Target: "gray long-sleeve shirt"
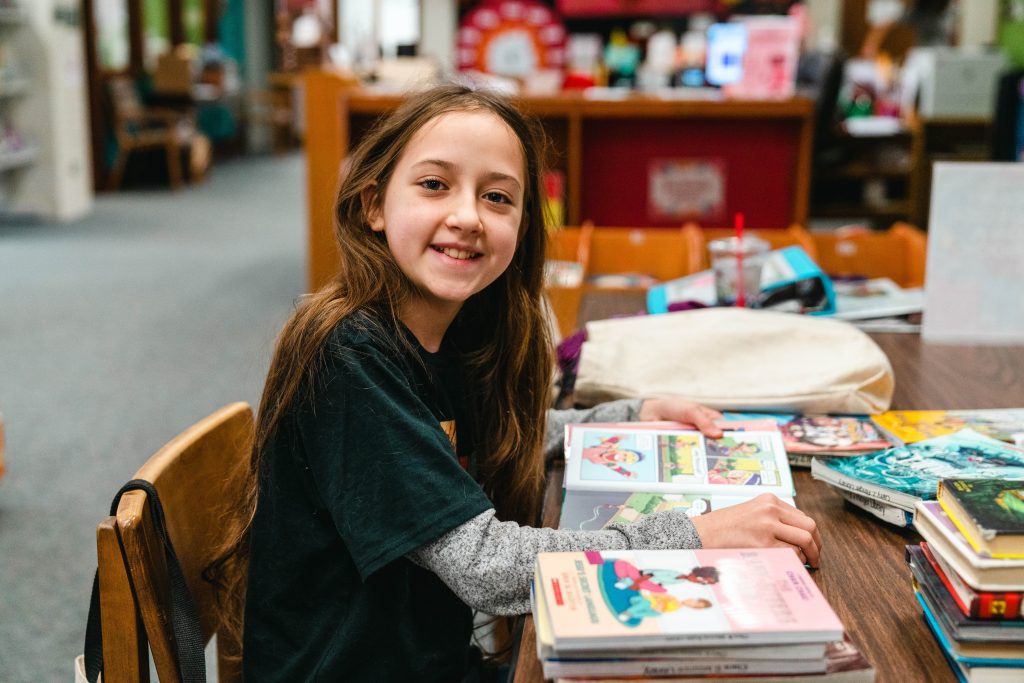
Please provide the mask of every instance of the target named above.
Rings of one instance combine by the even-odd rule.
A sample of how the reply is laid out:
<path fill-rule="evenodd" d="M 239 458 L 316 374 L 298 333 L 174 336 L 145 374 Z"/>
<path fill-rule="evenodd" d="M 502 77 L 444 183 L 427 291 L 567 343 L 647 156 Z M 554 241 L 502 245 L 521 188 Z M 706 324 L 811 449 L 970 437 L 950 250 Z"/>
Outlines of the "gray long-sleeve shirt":
<path fill-rule="evenodd" d="M 558 530 L 546 528 L 523 527 L 514 522 L 503 522 L 496 519 L 492 508 L 407 555 L 411 560 L 437 574 L 462 600 L 475 609 L 494 615 L 512 615 L 530 612 L 529 595 L 536 555 L 541 552 L 628 549 L 700 548 L 701 542 L 689 517 L 681 511 L 668 511 L 653 514 L 629 525 L 612 524 L 606 529 L 597 531 Z M 618 422 L 638 420 L 641 400 L 631 399 L 607 403 L 585 410 L 548 411 L 545 438 L 545 458 L 550 461 L 562 454 L 565 424 L 584 422 Z"/>

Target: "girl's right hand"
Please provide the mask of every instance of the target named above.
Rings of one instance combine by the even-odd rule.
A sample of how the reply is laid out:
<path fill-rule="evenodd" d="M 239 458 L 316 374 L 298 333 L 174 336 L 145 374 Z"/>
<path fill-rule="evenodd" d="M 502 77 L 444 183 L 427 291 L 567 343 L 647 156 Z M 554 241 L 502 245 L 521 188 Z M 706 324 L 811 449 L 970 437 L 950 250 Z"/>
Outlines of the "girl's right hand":
<path fill-rule="evenodd" d="M 704 548 L 735 548 L 792 547 L 804 563 L 814 567 L 819 567 L 822 541 L 814 520 L 801 511 L 769 493 L 765 493 L 745 503 L 732 506 L 693 517 L 692 521 Z"/>

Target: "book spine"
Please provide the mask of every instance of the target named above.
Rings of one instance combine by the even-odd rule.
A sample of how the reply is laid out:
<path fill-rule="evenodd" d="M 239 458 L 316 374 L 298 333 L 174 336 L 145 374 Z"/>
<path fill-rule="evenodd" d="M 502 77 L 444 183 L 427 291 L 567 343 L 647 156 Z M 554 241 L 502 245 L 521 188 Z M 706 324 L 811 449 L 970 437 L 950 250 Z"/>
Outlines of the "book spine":
<path fill-rule="evenodd" d="M 1018 619 L 1021 615 L 1021 593 L 979 593 L 976 601 L 972 602 L 970 616 L 980 619 Z"/>
<path fill-rule="evenodd" d="M 966 616 L 977 619 L 994 620 L 1009 620 L 1021 618 L 1022 593 L 1014 592 L 993 592 L 977 591 L 970 587 L 941 556 L 934 552 L 928 542 L 922 542 L 921 547 L 926 558 L 959 608 Z"/>

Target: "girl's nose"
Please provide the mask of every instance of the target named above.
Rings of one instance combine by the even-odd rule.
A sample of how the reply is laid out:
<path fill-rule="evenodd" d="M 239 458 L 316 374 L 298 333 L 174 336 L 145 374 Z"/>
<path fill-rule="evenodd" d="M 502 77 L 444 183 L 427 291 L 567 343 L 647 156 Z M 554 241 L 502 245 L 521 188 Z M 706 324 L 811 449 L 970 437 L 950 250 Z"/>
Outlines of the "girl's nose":
<path fill-rule="evenodd" d="M 446 226 L 450 228 L 470 232 L 479 232 L 482 228 L 482 224 L 475 196 L 459 198 L 453 207 L 445 222 Z"/>

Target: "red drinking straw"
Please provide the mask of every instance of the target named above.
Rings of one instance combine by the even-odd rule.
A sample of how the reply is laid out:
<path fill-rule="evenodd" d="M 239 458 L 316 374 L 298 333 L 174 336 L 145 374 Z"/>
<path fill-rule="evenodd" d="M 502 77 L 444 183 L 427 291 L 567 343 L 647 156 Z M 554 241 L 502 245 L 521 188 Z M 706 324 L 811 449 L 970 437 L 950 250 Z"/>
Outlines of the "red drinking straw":
<path fill-rule="evenodd" d="M 744 214 L 741 212 L 736 212 L 734 219 L 734 225 L 737 244 L 736 249 L 736 265 L 737 277 L 736 284 L 737 288 L 736 305 L 740 307 L 745 307 L 743 261 L 743 248 Z"/>

